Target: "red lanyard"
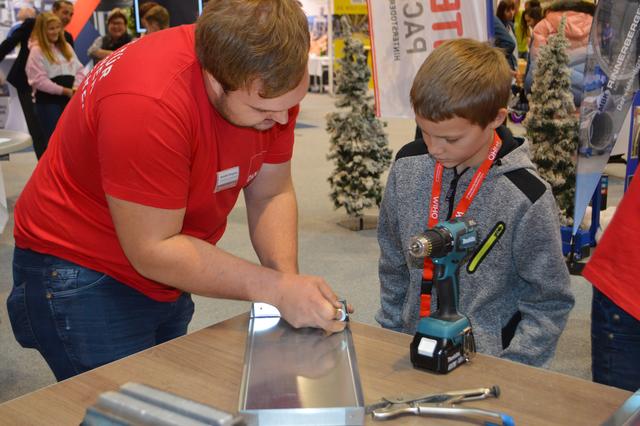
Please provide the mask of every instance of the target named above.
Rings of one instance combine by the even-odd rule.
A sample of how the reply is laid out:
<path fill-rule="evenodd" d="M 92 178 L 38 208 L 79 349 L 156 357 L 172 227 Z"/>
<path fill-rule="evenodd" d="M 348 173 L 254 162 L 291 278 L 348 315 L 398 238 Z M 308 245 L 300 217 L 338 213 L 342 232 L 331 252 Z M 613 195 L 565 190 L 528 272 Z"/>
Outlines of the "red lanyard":
<path fill-rule="evenodd" d="M 463 216 L 478 192 L 503 143 L 495 131 L 494 138 L 489 150 L 486 158 L 474 174 L 471 181 L 462 198 L 456 207 L 453 213 L 454 218 Z M 442 188 L 442 178 L 444 168 L 441 163 L 437 162 L 435 168 L 431 198 L 429 209 L 428 228 L 431 229 L 438 223 L 439 219 L 440 200 Z M 427 257 L 424 260 L 423 281 L 432 281 L 434 268 L 431 259 Z M 430 296 L 428 301 L 424 299 L 421 305 L 421 316 L 428 316 L 429 312 Z"/>

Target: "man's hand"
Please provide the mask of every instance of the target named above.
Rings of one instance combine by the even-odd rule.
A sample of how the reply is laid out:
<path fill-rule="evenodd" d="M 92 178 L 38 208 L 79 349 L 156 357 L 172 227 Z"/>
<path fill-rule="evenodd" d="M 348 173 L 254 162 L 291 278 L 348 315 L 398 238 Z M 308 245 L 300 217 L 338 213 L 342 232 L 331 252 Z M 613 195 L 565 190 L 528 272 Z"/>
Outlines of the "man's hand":
<path fill-rule="evenodd" d="M 337 320 L 337 310 L 342 306 L 332 289 L 321 277 L 305 275 L 285 274 L 278 288 L 279 293 L 276 305 L 284 319 L 294 327 L 316 327 L 321 328 L 331 333 L 342 331 L 347 322 Z"/>

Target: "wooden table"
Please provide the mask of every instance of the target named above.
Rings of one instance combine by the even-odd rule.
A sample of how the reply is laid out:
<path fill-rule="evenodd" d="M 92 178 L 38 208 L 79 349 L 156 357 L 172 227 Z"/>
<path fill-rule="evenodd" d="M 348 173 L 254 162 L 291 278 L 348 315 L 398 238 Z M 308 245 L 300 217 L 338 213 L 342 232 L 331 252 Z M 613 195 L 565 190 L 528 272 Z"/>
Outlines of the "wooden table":
<path fill-rule="evenodd" d="M 408 350 L 411 336 L 353 322 L 351 324 L 366 404 L 377 401 L 380 397 L 402 393 L 429 393 L 499 385 L 502 391 L 501 398 L 462 404 L 472 407 L 503 411 L 513 416 L 517 425 L 598 425 L 608 418 L 632 393 L 542 369 L 535 368 L 483 355 L 477 355 L 471 364 L 464 365 L 445 376 L 414 370 L 410 364 Z M 248 314 L 236 317 L 40 390 L 36 391 L 0 405 L 0 424 L 61 425 L 76 425 L 80 423 L 88 406 L 94 404 L 99 394 L 108 390 L 117 390 L 121 384 L 132 381 L 150 385 L 231 412 L 237 410 L 248 321 Z M 434 424 L 423 418 L 406 417 L 385 423 L 417 425 Z M 437 420 L 437 425 L 469 424 L 445 420 Z M 379 424 L 367 417 L 367 424 Z"/>

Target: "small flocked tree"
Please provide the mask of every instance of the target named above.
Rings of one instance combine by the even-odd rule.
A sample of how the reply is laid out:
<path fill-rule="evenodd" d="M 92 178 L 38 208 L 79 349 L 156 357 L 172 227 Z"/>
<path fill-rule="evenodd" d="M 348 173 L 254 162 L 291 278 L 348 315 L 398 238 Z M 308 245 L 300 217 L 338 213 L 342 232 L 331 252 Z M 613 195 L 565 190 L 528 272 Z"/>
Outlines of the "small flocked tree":
<path fill-rule="evenodd" d="M 330 147 L 327 158 L 335 163 L 335 169 L 332 175 L 328 178 L 331 188 L 330 196 L 336 209 L 344 207 L 351 218 L 358 219 L 359 224 L 358 229 L 362 230 L 364 225 L 363 216 L 364 209 L 379 205 L 382 197 L 383 189 L 380 179 L 382 174 L 390 164 L 391 154 L 386 136 L 383 130 L 384 124 L 375 117 L 372 98 L 368 91 L 370 71 L 367 65 L 367 56 L 362 42 L 352 37 L 351 29 L 348 19 L 343 16 L 341 22 L 344 38 L 344 56 L 338 61 L 340 66 L 336 73 L 336 87 L 337 100 L 335 104 L 340 111 L 327 114 L 327 130 L 330 135 Z"/>
<path fill-rule="evenodd" d="M 550 184 L 560 211 L 560 223 L 566 226 L 572 225 L 572 219 L 574 203 L 576 167 L 575 162 L 577 153 L 579 120 L 575 113 L 575 109 L 571 87 L 569 61 L 567 53 L 568 42 L 564 33 L 566 18 L 562 18 L 558 34 L 550 37 L 547 45 L 541 47 L 538 57 L 530 98 L 530 108 L 524 123 L 531 145 L 532 160 L 536 164 L 539 174 Z"/>

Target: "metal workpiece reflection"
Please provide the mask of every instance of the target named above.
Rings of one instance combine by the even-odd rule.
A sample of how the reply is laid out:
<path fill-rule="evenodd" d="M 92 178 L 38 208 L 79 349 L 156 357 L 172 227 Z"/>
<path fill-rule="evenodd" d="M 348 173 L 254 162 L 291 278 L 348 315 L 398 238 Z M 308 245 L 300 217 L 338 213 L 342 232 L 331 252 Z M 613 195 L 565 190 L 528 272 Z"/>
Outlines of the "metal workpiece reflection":
<path fill-rule="evenodd" d="M 343 332 L 327 335 L 323 330 L 311 328 L 295 329 L 284 320 L 273 314 L 266 314 L 264 309 L 254 307 L 249 323 L 243 375 L 241 386 L 239 411 L 246 415 L 250 424 L 268 425 L 303 424 L 327 425 L 350 424 L 364 424 L 364 403 L 351 332 L 348 326 Z"/>

